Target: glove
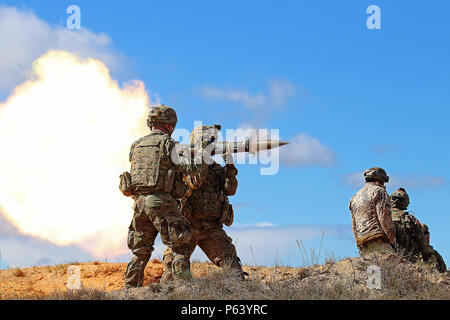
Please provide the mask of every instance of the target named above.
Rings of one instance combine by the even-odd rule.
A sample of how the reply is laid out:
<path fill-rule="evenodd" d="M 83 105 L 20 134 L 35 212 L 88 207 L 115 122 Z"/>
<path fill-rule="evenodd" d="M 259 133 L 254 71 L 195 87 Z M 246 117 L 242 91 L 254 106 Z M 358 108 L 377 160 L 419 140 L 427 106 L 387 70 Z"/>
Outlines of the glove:
<path fill-rule="evenodd" d="M 222 155 L 222 156 L 225 163 L 227 167 L 232 167 L 232 168 L 236 167 L 234 165 L 233 157 L 231 153 L 229 152 L 227 152 Z"/>

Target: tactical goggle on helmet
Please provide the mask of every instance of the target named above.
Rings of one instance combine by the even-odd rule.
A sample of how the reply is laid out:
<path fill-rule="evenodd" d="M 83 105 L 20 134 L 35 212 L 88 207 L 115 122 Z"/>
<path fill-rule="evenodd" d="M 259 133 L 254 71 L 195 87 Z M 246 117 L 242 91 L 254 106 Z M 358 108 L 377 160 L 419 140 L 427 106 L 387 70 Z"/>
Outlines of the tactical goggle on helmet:
<path fill-rule="evenodd" d="M 209 144 L 217 141 L 218 139 L 218 133 L 221 129 L 221 125 L 214 125 L 210 126 L 202 125 L 203 126 L 196 127 L 191 133 L 190 138 L 190 142 L 193 147 L 200 148 L 204 148 Z"/>
<path fill-rule="evenodd" d="M 386 183 L 389 181 L 389 177 L 384 169 L 378 167 L 374 167 L 364 171 L 364 177 L 367 182 L 372 182 L 377 181 L 381 182 Z"/>

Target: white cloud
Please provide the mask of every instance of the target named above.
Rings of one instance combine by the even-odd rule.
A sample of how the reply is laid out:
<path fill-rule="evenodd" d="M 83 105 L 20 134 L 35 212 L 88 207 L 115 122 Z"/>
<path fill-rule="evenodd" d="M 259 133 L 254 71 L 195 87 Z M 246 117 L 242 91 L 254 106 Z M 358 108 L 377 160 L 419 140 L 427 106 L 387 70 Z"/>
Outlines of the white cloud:
<path fill-rule="evenodd" d="M 0 237 L 0 249 L 2 261 L 6 263 L 11 267 L 25 267 L 35 265 L 52 265 L 77 261 L 92 261 L 94 257 L 76 245 L 66 246 L 59 246 L 47 241 L 32 237 L 20 236 L 22 237 L 10 238 L 4 238 Z"/>
<path fill-rule="evenodd" d="M 275 227 L 275 224 L 267 222 L 260 222 L 262 223 L 258 223 L 254 226 L 259 227 Z"/>
<path fill-rule="evenodd" d="M 352 233 L 351 226 L 300 225 L 274 226 L 269 223 L 263 222 L 253 226 L 241 227 L 236 226 L 225 229 L 227 233 L 233 240 L 239 257 L 244 264 L 273 265 L 279 262 L 292 265 L 299 265 L 300 261 L 300 253 L 297 242 L 298 241 L 306 242 L 314 240 L 320 240 L 324 233 L 324 237 L 336 236 L 351 237 Z M 201 253 L 198 248 L 195 253 L 201 261 Z"/>
<path fill-rule="evenodd" d="M 353 242 L 351 225 L 337 225 L 333 226 L 321 225 L 299 225 L 277 226 L 269 222 L 261 222 L 251 225 L 235 225 L 231 227 L 225 227 L 225 231 L 232 238 L 238 254 L 242 262 L 247 265 L 255 264 L 272 266 L 277 263 L 295 266 L 299 266 L 303 263 L 297 240 L 302 242 L 307 254 L 311 254 L 310 250 L 314 250 L 317 255 L 321 246 L 322 248 L 321 260 L 328 250 L 333 251 L 333 246 L 338 240 L 340 245 L 350 243 L 352 248 Z M 59 246 L 45 240 L 20 234 L 16 229 L 13 234 L 5 235 L 0 232 L 0 250 L 2 263 L 10 266 L 23 267 L 35 265 L 51 265 L 63 263 L 91 261 L 95 258 L 78 246 Z M 161 259 L 165 248 L 158 236 L 151 258 Z M 199 261 L 210 261 L 198 246 L 190 259 Z M 110 258 L 107 261 L 116 262 L 128 262 L 131 258 L 131 252 L 119 256 Z M 323 234 L 323 245 L 321 239 Z"/>
<path fill-rule="evenodd" d="M 291 139 L 289 144 L 280 148 L 280 163 L 289 166 L 310 166 L 314 165 L 325 166 L 331 166 L 335 164 L 337 160 L 337 155 L 330 149 L 321 143 L 319 139 L 307 135 L 302 133 L 300 133 Z"/>
<path fill-rule="evenodd" d="M 250 109 L 256 109 L 264 107 L 272 107 L 270 106 L 280 107 L 285 104 L 288 100 L 296 95 L 296 89 L 295 85 L 285 80 L 273 80 L 269 82 L 268 88 L 268 92 L 264 94 L 265 93 L 250 94 L 247 90 L 237 89 L 221 89 L 208 85 L 202 86 L 198 88 L 199 93 L 205 97 L 216 100 L 231 101 L 241 103 L 246 107 Z"/>
<path fill-rule="evenodd" d="M 272 152 L 259 152 L 258 156 L 262 163 L 268 164 L 271 157 L 279 155 L 279 161 L 282 165 L 294 167 L 316 166 L 323 166 L 328 167 L 336 164 L 338 157 L 336 153 L 325 145 L 318 139 L 303 133 L 299 133 L 293 138 L 289 140 L 289 144 L 285 145 L 278 149 L 272 150 Z M 279 134 L 274 131 L 267 129 L 258 129 L 247 123 L 241 123 L 238 128 L 234 133 L 237 141 L 258 137 L 261 140 L 271 139 L 280 140 Z M 253 156 L 247 154 L 235 155 L 235 160 L 239 155 L 244 164 L 248 158 Z M 229 140 L 232 141 L 233 137 L 225 137 Z"/>
<path fill-rule="evenodd" d="M 242 103 L 245 106 L 249 108 L 255 108 L 263 106 L 267 104 L 266 97 L 261 93 L 253 95 L 244 90 L 228 89 L 221 89 L 215 88 L 211 86 L 203 86 L 199 88 L 199 93 L 208 98 L 219 100 L 223 100 Z"/>
<path fill-rule="evenodd" d="M 372 146 L 373 151 L 374 151 L 379 155 L 383 155 L 392 153 L 396 153 L 402 150 L 402 148 L 401 147 L 387 144 L 379 144 L 381 145 L 376 145 Z"/>
<path fill-rule="evenodd" d="M 411 174 L 407 175 L 397 175 L 388 173 L 390 179 L 386 186 L 396 188 L 403 187 L 407 189 L 436 188 L 441 187 L 447 183 L 447 180 L 442 176 L 432 176 Z M 342 178 L 343 183 L 355 188 L 359 188 L 363 186 L 365 182 L 363 176 L 363 172 L 355 172 L 344 175 Z"/>
<path fill-rule="evenodd" d="M 276 106 L 279 107 L 285 104 L 287 100 L 295 96 L 297 92 L 296 86 L 288 81 L 284 80 L 272 80 L 269 84 L 269 94 L 271 103 Z"/>
<path fill-rule="evenodd" d="M 25 80 L 27 76 L 27 70 L 30 69 L 33 61 L 49 50 L 65 50 L 74 53 L 83 58 L 89 57 L 96 58 L 102 61 L 109 67 L 113 68 L 117 65 L 117 61 L 121 59 L 119 54 L 114 52 L 111 47 L 112 42 L 108 35 L 102 33 L 98 34 L 92 32 L 84 28 L 80 30 L 70 30 L 61 26 L 53 26 L 37 17 L 33 12 L 26 10 L 19 10 L 14 7 L 0 6 L 0 91 L 9 91 L 17 85 Z"/>
<path fill-rule="evenodd" d="M 18 267 L 25 267 L 35 265 L 48 265 L 72 262 L 75 261 L 91 261 L 93 257 L 80 247 L 75 245 L 65 246 L 59 246 L 50 242 L 37 237 L 27 236 L 18 231 L 9 221 L 4 218 L 0 211 L 0 259 L 3 266 Z"/>

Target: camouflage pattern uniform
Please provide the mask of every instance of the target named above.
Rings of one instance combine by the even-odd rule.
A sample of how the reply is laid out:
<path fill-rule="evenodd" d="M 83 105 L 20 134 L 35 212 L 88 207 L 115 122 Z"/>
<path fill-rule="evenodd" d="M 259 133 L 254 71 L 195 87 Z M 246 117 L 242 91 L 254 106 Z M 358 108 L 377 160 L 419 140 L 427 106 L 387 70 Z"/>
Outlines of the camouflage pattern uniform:
<path fill-rule="evenodd" d="M 128 246 L 134 255 L 127 267 L 125 281 L 126 287 L 136 287 L 141 286 L 144 279 L 144 270 L 151 256 L 155 239 L 160 232 L 163 244 L 172 249 L 174 253 L 173 270 L 174 275 L 181 278 L 190 278 L 189 253 L 190 248 L 187 244 L 191 241 L 192 236 L 187 227 L 188 222 L 179 211 L 174 193 L 174 178 L 178 171 L 187 174 L 193 174 L 206 167 L 206 164 L 196 165 L 190 160 L 173 157 L 172 150 L 178 145 L 166 132 L 156 129 L 152 126 L 168 124 L 176 125 L 177 119 L 175 111 L 167 106 L 162 105 L 151 109 L 147 123 L 151 129 L 149 135 L 143 137 L 133 143 L 130 151 L 132 195 L 135 201 L 133 208 L 134 214 L 128 232 Z"/>
<path fill-rule="evenodd" d="M 400 188 L 391 194 L 392 208 L 392 217 L 396 230 L 396 237 L 398 245 L 398 248 L 405 257 L 410 261 L 414 263 L 420 261 L 422 261 L 428 264 L 442 272 L 446 271 L 446 266 L 441 256 L 429 244 L 422 225 L 417 218 L 406 211 L 410 203 L 409 196 L 404 188 Z"/>
<path fill-rule="evenodd" d="M 365 186 L 358 191 L 350 200 L 349 206 L 352 216 L 352 221 L 353 231 L 357 246 L 361 255 L 374 251 L 386 253 L 389 252 L 394 252 L 391 245 L 396 243 L 395 229 L 391 217 L 391 207 L 389 195 L 385 191 L 384 183 L 389 181 L 389 178 L 383 169 L 375 167 L 364 171 L 364 175 L 366 182 Z"/>
<path fill-rule="evenodd" d="M 228 197 L 235 194 L 238 184 L 236 177 L 238 172 L 231 160 L 231 155 L 227 155 L 227 163 L 224 167 L 215 162 L 208 165 L 208 172 L 201 185 L 201 187 L 196 190 L 186 199 L 181 202 L 183 215 L 190 221 L 189 228 L 193 236 L 193 240 L 190 244 L 188 256 L 189 258 L 197 245 L 198 245 L 211 261 L 216 265 L 220 267 L 228 267 L 236 271 L 237 277 L 243 279 L 244 275 L 240 260 L 237 255 L 235 247 L 232 243 L 232 240 L 223 229 L 223 224 L 228 226 L 232 224 L 233 220 L 233 210 L 232 206 L 229 202 Z M 209 140 L 212 128 L 207 126 L 195 128 L 191 135 L 191 142 L 196 147 L 201 147 L 199 139 Z M 171 278 L 170 272 L 173 257 L 172 250 L 169 248 L 165 250 L 163 259 L 165 267 L 162 282 Z"/>
<path fill-rule="evenodd" d="M 392 217 L 396 230 L 396 240 L 398 245 L 398 249 L 402 251 L 403 255 L 412 262 L 416 262 L 421 252 L 425 249 L 423 245 L 424 243 L 424 238 L 420 223 L 414 216 L 405 211 L 409 204 L 409 197 L 404 188 L 400 188 L 391 194 L 392 210 Z"/>
<path fill-rule="evenodd" d="M 425 244 L 430 247 L 429 248 L 429 252 L 430 250 L 432 252 L 428 259 L 424 259 L 423 255 L 421 255 L 420 260 L 421 260 L 427 263 L 442 273 L 447 271 L 447 268 L 443 258 L 442 257 L 430 244 L 430 235 L 429 230 L 427 225 L 423 223 L 421 223 L 422 230 L 424 235 Z"/>

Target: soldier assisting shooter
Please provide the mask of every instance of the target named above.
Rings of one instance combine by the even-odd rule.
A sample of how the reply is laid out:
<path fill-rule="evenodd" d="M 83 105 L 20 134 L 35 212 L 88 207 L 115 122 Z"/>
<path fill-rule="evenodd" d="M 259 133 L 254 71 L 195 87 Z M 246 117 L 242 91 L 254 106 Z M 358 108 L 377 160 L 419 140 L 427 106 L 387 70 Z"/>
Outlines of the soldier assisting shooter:
<path fill-rule="evenodd" d="M 235 274 L 237 278 L 244 279 L 244 274 L 240 260 L 237 255 L 235 247 L 232 243 L 232 240 L 223 229 L 223 225 L 229 226 L 232 224 L 234 215 L 232 206 L 229 202 L 228 197 L 235 194 L 238 184 L 236 177 L 238 172 L 233 163 L 231 154 L 227 152 L 224 156 L 227 165 L 223 166 L 215 162 L 208 165 L 207 175 L 203 179 L 201 187 L 196 190 L 190 189 L 192 192 L 187 198 L 180 201 L 181 211 L 190 223 L 189 228 L 193 236 L 193 240 L 190 244 L 188 257 L 190 258 L 197 244 L 213 263 L 218 266 L 230 268 Z M 196 150 L 204 149 L 209 143 L 209 141 L 217 141 L 217 131 L 221 129 L 219 125 L 213 126 L 202 126 L 195 128 L 191 134 L 191 144 Z M 165 269 L 161 280 L 166 281 L 172 279 L 172 270 L 173 256 L 171 248 L 167 248 L 164 253 L 163 258 Z"/>

